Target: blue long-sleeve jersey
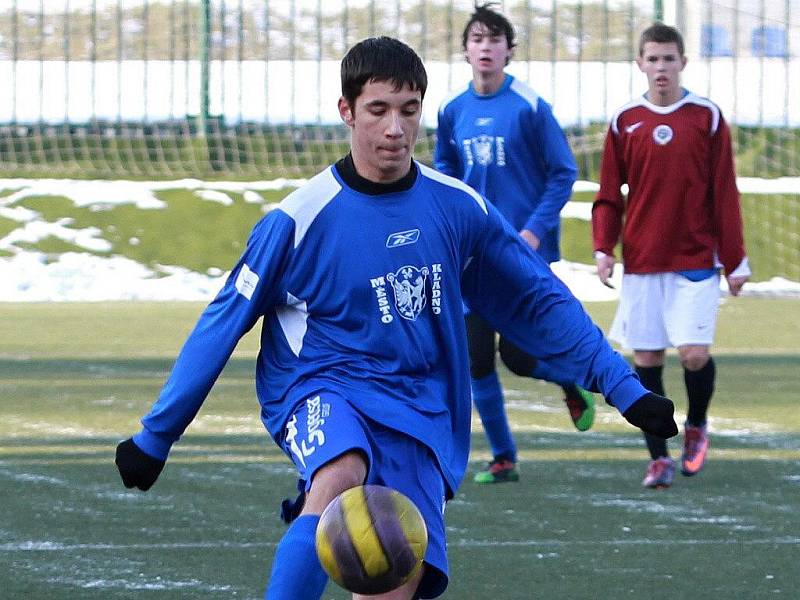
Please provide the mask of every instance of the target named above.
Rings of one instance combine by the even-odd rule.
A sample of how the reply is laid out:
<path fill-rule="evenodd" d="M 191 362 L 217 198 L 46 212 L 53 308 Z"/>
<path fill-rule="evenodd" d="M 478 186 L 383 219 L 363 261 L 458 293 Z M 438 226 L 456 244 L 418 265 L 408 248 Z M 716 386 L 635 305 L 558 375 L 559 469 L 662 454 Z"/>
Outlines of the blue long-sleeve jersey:
<path fill-rule="evenodd" d="M 560 211 L 569 199 L 577 174 L 575 161 L 562 130 L 552 113 L 551 107 L 528 86 L 507 73 L 503 85 L 492 95 L 479 95 L 471 83 L 450 95 L 443 103 L 439 111 L 434 163 L 437 170 L 464 181 L 493 203 L 504 217 L 519 231 L 526 229 L 535 234 L 541 242 L 538 252 L 547 263 L 559 260 Z"/>
<path fill-rule="evenodd" d="M 158 399 L 133 440 L 147 453 L 163 459 L 191 422 L 240 339 L 263 316 L 260 351 L 256 369 L 256 385 L 263 423 L 279 444 L 284 438 L 286 421 L 300 402 L 323 389 L 337 392 L 370 419 L 422 441 L 436 454 L 450 491 L 455 491 L 464 473 L 469 451 L 471 408 L 467 347 L 461 299 L 465 299 L 511 341 L 535 356 L 549 361 L 584 387 L 601 391 L 621 412 L 646 393 L 622 357 L 613 351 L 581 306 L 498 212 L 467 185 L 419 164 L 418 175 L 411 189 L 371 197 L 347 187 L 335 168 L 329 168 L 289 195 L 254 227 L 245 250 L 219 294 L 205 310 L 185 344 Z"/>

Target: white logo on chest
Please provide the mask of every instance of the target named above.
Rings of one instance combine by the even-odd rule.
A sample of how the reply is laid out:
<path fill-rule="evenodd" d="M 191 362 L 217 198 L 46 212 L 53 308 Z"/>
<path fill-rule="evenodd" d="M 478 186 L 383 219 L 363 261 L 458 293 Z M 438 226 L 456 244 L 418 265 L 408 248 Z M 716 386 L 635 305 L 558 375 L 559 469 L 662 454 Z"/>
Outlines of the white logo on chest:
<path fill-rule="evenodd" d="M 419 240 L 420 233 L 420 229 L 414 229 L 391 234 L 387 239 L 386 244 L 386 248 L 392 248 L 415 243 Z"/>
<path fill-rule="evenodd" d="M 417 268 L 410 265 L 399 268 L 395 273 L 388 273 L 386 278 L 393 287 L 395 299 L 395 306 L 399 314 L 405 319 L 414 321 L 418 317 L 422 310 L 426 306 L 427 300 L 425 285 L 429 272 L 428 267 Z"/>
<path fill-rule="evenodd" d="M 633 132 L 643 124 L 643 121 L 640 121 L 625 127 L 625 131 L 629 134 L 633 133 Z"/>
<path fill-rule="evenodd" d="M 370 279 L 370 285 L 375 294 L 381 322 L 386 325 L 394 321 L 390 295 L 387 289 L 390 285 L 394 293 L 394 309 L 403 318 L 410 321 L 416 321 L 428 304 L 433 315 L 440 315 L 442 311 L 442 281 L 443 271 L 441 263 L 433 263 L 430 267 L 424 266 L 419 268 L 411 265 L 407 265 L 400 268 L 395 272 Z"/>
<path fill-rule="evenodd" d="M 483 166 L 490 164 L 493 160 L 493 138 L 490 136 L 482 135 L 473 139 L 473 145 L 477 162 Z"/>
<path fill-rule="evenodd" d="M 493 163 L 499 166 L 506 166 L 506 157 L 505 140 L 503 136 L 492 136 L 483 134 L 475 137 L 464 139 L 462 143 L 466 162 L 469 167 L 476 162 L 482 166 L 487 166 Z"/>
<path fill-rule="evenodd" d="M 671 127 L 667 125 L 663 124 L 657 126 L 653 131 L 653 138 L 656 143 L 660 145 L 665 145 L 669 143 L 673 138 L 673 131 Z"/>

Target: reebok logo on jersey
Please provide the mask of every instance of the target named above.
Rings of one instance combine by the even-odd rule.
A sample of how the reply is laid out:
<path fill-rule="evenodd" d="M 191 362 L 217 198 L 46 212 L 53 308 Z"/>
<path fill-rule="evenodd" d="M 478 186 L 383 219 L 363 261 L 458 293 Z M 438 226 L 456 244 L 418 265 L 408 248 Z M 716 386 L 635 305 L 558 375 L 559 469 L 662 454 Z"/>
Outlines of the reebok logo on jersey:
<path fill-rule="evenodd" d="M 632 133 L 643 124 L 643 121 L 640 121 L 625 127 L 625 129 L 626 133 L 630 134 Z"/>
<path fill-rule="evenodd" d="M 388 236 L 386 243 L 386 248 L 393 248 L 416 243 L 419 240 L 420 232 L 419 228 L 395 233 Z"/>
<path fill-rule="evenodd" d="M 244 296 L 247 300 L 251 300 L 256 287 L 259 281 L 259 277 L 255 272 L 251 271 L 247 264 L 244 262 L 235 282 L 235 287 L 240 294 Z"/>

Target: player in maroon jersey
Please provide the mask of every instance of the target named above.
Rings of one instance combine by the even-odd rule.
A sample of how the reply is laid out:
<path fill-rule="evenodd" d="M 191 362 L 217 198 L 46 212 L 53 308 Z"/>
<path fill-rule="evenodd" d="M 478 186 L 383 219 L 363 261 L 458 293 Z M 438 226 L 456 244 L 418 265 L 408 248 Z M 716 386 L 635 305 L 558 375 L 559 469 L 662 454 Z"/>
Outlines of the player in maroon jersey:
<path fill-rule="evenodd" d="M 704 464 L 709 443 L 705 419 L 715 383 L 715 366 L 710 354 L 719 302 L 720 269 L 724 270 L 730 293 L 736 297 L 751 274 L 744 246 L 742 222 L 729 129 L 717 105 L 682 88 L 679 77 L 687 62 L 681 34 L 675 29 L 657 22 L 642 33 L 637 64 L 648 80 L 648 92 L 620 108 L 611 120 L 601 165 L 600 188 L 593 205 L 592 224 L 595 256 L 600 280 L 607 285 L 615 264 L 614 247 L 621 241 L 624 270 L 619 306 L 609 337 L 634 350 L 635 369 L 647 390 L 664 395 L 662 375 L 666 348 L 676 346 L 683 367 L 688 403 L 681 471 L 685 475 L 695 475 Z M 644 434 L 651 459 L 643 485 L 658 488 L 670 486 L 675 468 L 664 439 Z M 628 184 L 627 202 L 621 192 L 621 185 Z"/>

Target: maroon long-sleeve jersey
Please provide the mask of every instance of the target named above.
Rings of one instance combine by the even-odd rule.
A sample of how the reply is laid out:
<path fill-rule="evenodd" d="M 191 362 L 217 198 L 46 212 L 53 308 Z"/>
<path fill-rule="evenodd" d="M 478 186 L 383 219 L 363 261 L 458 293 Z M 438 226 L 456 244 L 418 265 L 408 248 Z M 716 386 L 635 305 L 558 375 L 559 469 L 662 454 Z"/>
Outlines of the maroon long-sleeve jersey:
<path fill-rule="evenodd" d="M 729 129 L 718 107 L 711 101 L 688 92 L 680 101 L 662 108 L 641 97 L 620 108 L 612 119 L 606 139 L 602 161 L 600 188 L 593 205 L 592 222 L 594 249 L 612 255 L 615 245 L 621 240 L 624 266 L 627 273 L 650 273 L 712 268 L 721 264 L 727 274 L 733 272 L 745 257 L 742 220 Z M 622 184 L 628 184 L 627 199 L 622 196 Z"/>

